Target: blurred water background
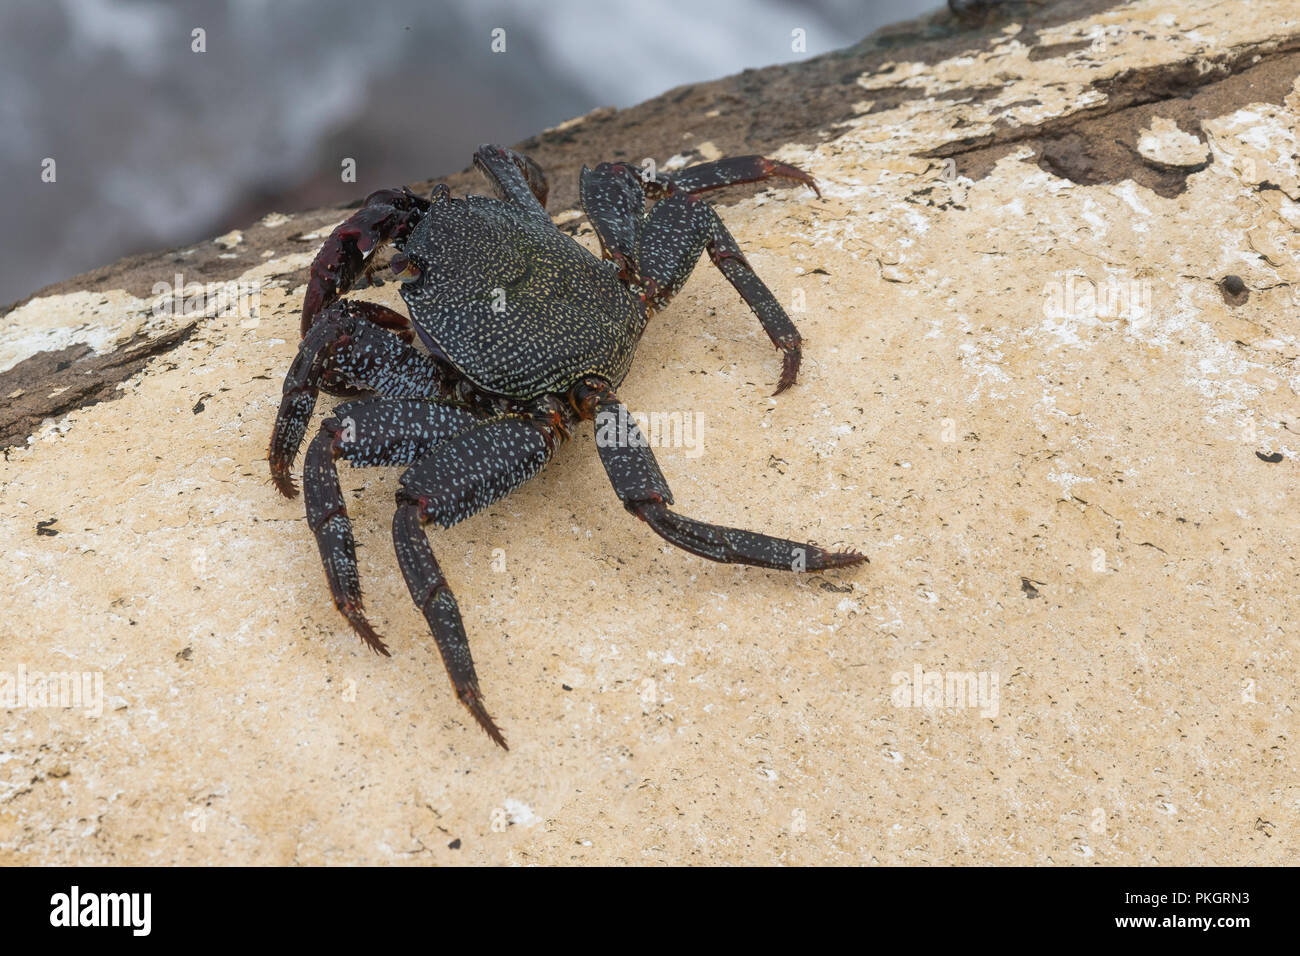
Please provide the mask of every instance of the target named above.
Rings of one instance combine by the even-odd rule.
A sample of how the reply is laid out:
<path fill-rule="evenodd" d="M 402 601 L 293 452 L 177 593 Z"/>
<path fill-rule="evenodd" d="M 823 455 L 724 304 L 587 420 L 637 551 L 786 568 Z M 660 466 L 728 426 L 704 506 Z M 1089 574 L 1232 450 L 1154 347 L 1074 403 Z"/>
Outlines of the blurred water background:
<path fill-rule="evenodd" d="M 353 200 L 372 188 L 422 179 L 463 168 L 480 141 L 511 143 L 600 106 L 627 107 L 678 85 L 811 56 L 853 44 L 878 27 L 937 9 L 943 0 L 602 0 L 448 0 L 227 0 L 7 0 L 0 9 L 0 145 L 5 254 L 0 259 L 0 308 L 48 284 L 135 252 L 190 243 L 246 223 L 272 210 L 288 211 Z M 357 183 L 341 182 L 340 157 L 357 159 Z M 791 30 L 805 30 L 806 52 L 792 52 Z M 505 53 L 491 51 L 494 29 L 505 30 Z M 42 182 L 42 162 L 55 159 L 55 182 Z M 193 51 L 195 28 L 204 30 L 204 52 Z"/>

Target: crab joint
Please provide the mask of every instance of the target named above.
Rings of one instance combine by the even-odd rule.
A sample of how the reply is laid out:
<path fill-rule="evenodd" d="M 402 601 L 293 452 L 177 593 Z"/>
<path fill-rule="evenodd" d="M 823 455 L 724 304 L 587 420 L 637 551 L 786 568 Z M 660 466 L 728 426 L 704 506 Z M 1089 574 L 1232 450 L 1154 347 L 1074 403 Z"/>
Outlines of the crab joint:
<path fill-rule="evenodd" d="M 404 282 L 410 282 L 420 277 L 420 271 L 408 257 L 401 253 L 396 253 L 390 261 L 390 268 L 395 278 L 399 279 Z"/>
<path fill-rule="evenodd" d="M 612 389 L 608 382 L 594 377 L 586 377 L 569 391 L 569 402 L 582 421 L 595 420 L 597 405 L 603 400 L 608 400 L 613 394 Z"/>

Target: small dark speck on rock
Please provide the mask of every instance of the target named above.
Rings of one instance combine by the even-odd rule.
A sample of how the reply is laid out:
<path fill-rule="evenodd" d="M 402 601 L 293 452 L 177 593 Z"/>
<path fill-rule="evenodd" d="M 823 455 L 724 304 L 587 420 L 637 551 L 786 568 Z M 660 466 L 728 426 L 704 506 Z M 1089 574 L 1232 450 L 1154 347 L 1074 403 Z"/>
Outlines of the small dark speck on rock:
<path fill-rule="evenodd" d="M 57 517 L 36 522 L 36 534 L 39 536 L 55 536 L 60 532 L 52 527 L 57 521 Z"/>
<path fill-rule="evenodd" d="M 853 589 L 851 585 L 839 586 L 829 581 L 821 581 L 819 587 L 824 590 L 840 593 L 851 593 Z"/>
<path fill-rule="evenodd" d="M 1281 452 L 1276 452 L 1266 455 L 1262 452 L 1256 451 L 1255 454 L 1261 461 L 1268 463 L 1278 463 L 1283 460 L 1283 456 Z"/>
<path fill-rule="evenodd" d="M 458 838 L 453 840 L 448 844 L 448 848 L 453 850 L 457 850 L 461 848 L 462 844 L 462 840 Z"/>
<path fill-rule="evenodd" d="M 174 655 L 178 661 L 187 661 L 191 660 L 193 652 L 192 646 L 188 646 L 183 650 Z"/>
<path fill-rule="evenodd" d="M 1239 306 L 1244 304 L 1248 301 L 1250 293 L 1241 277 L 1234 274 L 1230 274 L 1223 277 L 1217 284 L 1226 303 L 1232 306 Z"/>
<path fill-rule="evenodd" d="M 566 684 L 562 684 L 562 689 L 565 691 L 572 691 L 573 689 L 572 687 Z"/>
<path fill-rule="evenodd" d="M 1041 596 L 1038 590 L 1028 578 L 1022 577 L 1021 589 L 1030 600 Z"/>

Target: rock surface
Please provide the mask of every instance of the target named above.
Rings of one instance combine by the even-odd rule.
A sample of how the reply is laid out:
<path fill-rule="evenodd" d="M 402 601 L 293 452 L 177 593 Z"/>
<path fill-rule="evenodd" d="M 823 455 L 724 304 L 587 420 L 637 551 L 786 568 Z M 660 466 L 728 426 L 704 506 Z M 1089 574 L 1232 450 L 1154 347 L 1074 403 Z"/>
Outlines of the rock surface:
<path fill-rule="evenodd" d="M 1186 169 L 1199 168 L 1210 160 L 1210 152 L 1208 146 L 1195 136 L 1180 129 L 1174 121 L 1156 116 L 1149 129 L 1142 131 L 1137 144 L 1138 153 L 1150 163 L 1158 167 Z"/>
<path fill-rule="evenodd" d="M 814 172 L 824 192 L 748 189 L 721 214 L 806 337 L 801 384 L 772 400 L 778 363 L 754 319 L 707 261 L 648 330 L 622 396 L 633 409 L 695 415 L 703 445 L 657 450 L 683 513 L 865 550 L 869 567 L 805 577 L 711 564 L 668 548 L 618 506 L 585 430 L 525 489 L 433 541 L 463 608 L 485 694 L 513 749 L 499 752 L 461 710 L 398 572 L 387 535 L 396 471 L 345 471 L 370 615 L 390 639 L 392 660 L 370 655 L 333 610 L 300 505 L 273 494 L 263 459 L 283 375 L 293 358 L 306 264 L 340 209 L 270 218 L 203 246 L 117 264 L 43 292 L 0 319 L 0 367 L 12 445 L 0 465 L 0 694 L 52 672 L 99 675 L 103 710 L 10 705 L 0 737 L 0 863 L 76 863 L 1297 863 L 1300 787 L 1295 778 L 1297 533 L 1289 505 L 1300 443 L 1296 231 L 1300 224 L 1300 19 L 1292 1 L 1143 0 L 1124 6 L 1077 2 L 968 34 L 921 23 L 828 58 L 688 88 L 627 112 L 594 114 L 529 143 L 554 182 L 556 219 L 594 250 L 591 230 L 569 211 L 581 161 L 764 151 Z M 1172 125 L 1206 145 L 1204 168 L 1150 164 L 1137 145 L 1142 132 Z M 916 674 L 970 675 L 998 694 L 981 705 L 906 691 Z M 237 281 L 233 300 L 208 292 L 193 310 L 152 307 L 186 284 Z M 360 295 L 396 304 L 391 285 Z"/>

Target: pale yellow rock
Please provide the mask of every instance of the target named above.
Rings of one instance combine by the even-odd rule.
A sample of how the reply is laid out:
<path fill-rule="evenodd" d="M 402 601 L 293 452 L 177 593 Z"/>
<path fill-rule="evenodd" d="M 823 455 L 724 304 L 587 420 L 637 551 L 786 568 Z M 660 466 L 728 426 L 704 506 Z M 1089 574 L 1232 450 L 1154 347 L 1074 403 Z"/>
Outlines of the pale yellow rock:
<path fill-rule="evenodd" d="M 793 189 L 725 209 L 724 219 L 806 336 L 801 384 L 772 400 L 777 363 L 755 320 L 707 263 L 648 329 L 622 397 L 633 410 L 703 415 L 702 454 L 680 446 L 656 451 L 685 514 L 863 549 L 872 563 L 856 571 L 802 577 L 709 563 L 671 549 L 621 509 L 584 430 L 539 478 L 481 515 L 431 538 L 463 609 L 485 695 L 513 747 L 499 752 L 464 715 L 402 581 L 388 540 L 396 470 L 343 470 L 369 612 L 392 646 L 392 660 L 367 653 L 332 607 L 301 504 L 276 498 L 263 460 L 284 374 L 295 354 L 302 291 L 274 283 L 293 263 L 266 261 L 256 325 L 235 310 L 203 320 L 190 341 L 124 385 L 122 399 L 70 414 L 0 462 L 0 671 L 87 672 L 102 679 L 102 714 L 31 706 L 7 710 L 0 741 L 0 861 L 8 863 L 745 863 L 1296 864 L 1298 841 L 1295 595 L 1300 547 L 1295 521 L 1300 333 L 1291 224 L 1254 184 L 1295 182 L 1296 103 L 1249 105 L 1209 123 L 1212 162 L 1171 199 L 1126 182 L 1084 187 L 1051 175 L 1019 149 L 979 180 L 947 183 L 964 201 L 944 208 L 914 200 L 940 179 L 918 154 L 995 127 L 998 105 L 1039 100 L 1016 114 L 1023 124 L 1074 114 L 1098 103 L 1077 81 L 1296 35 L 1293 3 L 1144 0 L 1029 37 L 1010 33 L 991 52 L 861 78 L 865 90 L 904 84 L 916 98 L 849 122 L 836 139 L 780 152 L 819 177 L 826 203 Z M 918 670 L 999 690 L 973 707 L 909 692 Z M 1253 291 L 1245 305 L 1228 307 L 1214 282 L 1232 271 Z M 1092 42 L 1062 58 L 1029 59 L 1030 43 Z M 944 95 L 997 80 L 1005 92 L 977 104 Z M 360 294 L 400 308 L 392 285 Z"/>
<path fill-rule="evenodd" d="M 236 229 L 213 239 L 214 243 L 227 249 L 232 249 L 243 242 L 243 235 L 241 230 Z"/>
<path fill-rule="evenodd" d="M 34 299 L 12 310 L 0 319 L 0 372 L 5 371 L 39 351 L 57 351 L 75 344 L 85 344 L 97 351 L 107 351 L 124 343 L 146 328 L 157 328 L 171 323 L 156 320 L 150 303 L 120 290 L 105 292 L 77 292 Z"/>
<path fill-rule="evenodd" d="M 1156 117 L 1149 128 L 1143 130 L 1138 139 L 1137 150 L 1146 159 L 1158 165 L 1168 167 L 1193 167 L 1204 163 L 1209 157 L 1209 148 L 1193 135 L 1179 128 L 1175 121 L 1162 117 Z"/>
<path fill-rule="evenodd" d="M 703 161 L 710 161 L 718 159 L 722 157 L 722 153 L 715 144 L 710 141 L 703 141 L 696 146 L 696 150 L 701 156 Z"/>

